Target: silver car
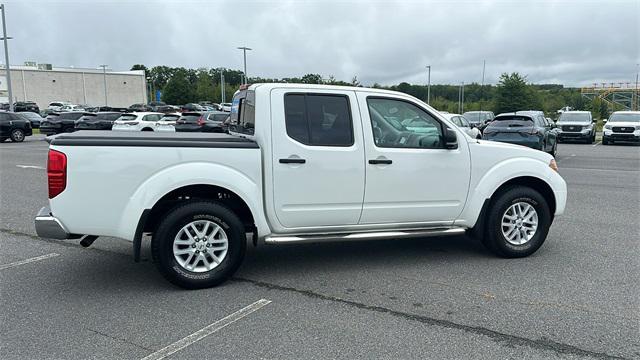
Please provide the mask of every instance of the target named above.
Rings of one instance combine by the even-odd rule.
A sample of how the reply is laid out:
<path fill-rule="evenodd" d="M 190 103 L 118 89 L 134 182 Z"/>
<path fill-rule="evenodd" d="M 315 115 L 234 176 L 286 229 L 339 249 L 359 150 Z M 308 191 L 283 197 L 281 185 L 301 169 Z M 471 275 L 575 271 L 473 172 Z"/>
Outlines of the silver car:
<path fill-rule="evenodd" d="M 459 114 L 445 113 L 441 113 L 443 116 L 452 122 L 465 132 L 472 138 L 477 139 L 481 139 L 482 135 L 479 129 L 470 126 L 469 122 L 464 116 Z"/>

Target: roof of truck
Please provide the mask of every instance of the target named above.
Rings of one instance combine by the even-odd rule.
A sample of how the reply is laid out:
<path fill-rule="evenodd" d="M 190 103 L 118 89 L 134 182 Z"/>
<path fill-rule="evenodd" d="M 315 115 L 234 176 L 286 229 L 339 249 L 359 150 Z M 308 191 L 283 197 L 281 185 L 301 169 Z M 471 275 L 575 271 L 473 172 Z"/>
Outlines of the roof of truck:
<path fill-rule="evenodd" d="M 313 84 L 295 83 L 260 83 L 249 86 L 248 90 L 255 90 L 258 88 L 269 90 L 275 88 L 307 89 L 326 90 L 356 91 L 360 91 L 373 92 L 383 94 L 402 94 L 407 96 L 411 96 L 411 95 L 395 91 L 388 90 L 375 88 L 371 88 L 350 86 L 328 85 Z"/>

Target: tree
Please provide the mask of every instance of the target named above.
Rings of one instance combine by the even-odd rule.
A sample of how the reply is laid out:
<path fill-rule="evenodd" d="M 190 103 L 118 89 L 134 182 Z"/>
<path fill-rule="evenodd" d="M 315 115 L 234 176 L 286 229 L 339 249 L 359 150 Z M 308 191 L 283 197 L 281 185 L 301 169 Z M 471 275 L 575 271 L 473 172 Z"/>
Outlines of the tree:
<path fill-rule="evenodd" d="M 213 77 L 210 76 L 206 69 L 200 69 L 197 75 L 197 79 L 195 87 L 195 98 L 199 101 L 213 101 L 215 96 L 214 91 Z"/>
<path fill-rule="evenodd" d="M 189 82 L 187 72 L 180 69 L 178 69 L 167 83 L 162 94 L 162 101 L 170 104 L 180 105 L 195 101 L 194 100 L 194 95 L 193 88 Z"/>
<path fill-rule="evenodd" d="M 318 74 L 306 74 L 301 78 L 302 83 L 311 84 L 323 84 L 322 76 Z"/>
<path fill-rule="evenodd" d="M 516 72 L 511 74 L 503 73 L 500 78 L 496 93 L 496 113 L 511 112 L 522 110 L 527 110 L 531 101 L 531 94 L 526 83 L 526 79 Z"/>
<path fill-rule="evenodd" d="M 137 70 L 142 70 L 146 72 L 144 73 L 148 72 L 148 70 L 146 66 L 142 64 L 136 64 L 131 67 L 131 69 L 132 71 Z"/>

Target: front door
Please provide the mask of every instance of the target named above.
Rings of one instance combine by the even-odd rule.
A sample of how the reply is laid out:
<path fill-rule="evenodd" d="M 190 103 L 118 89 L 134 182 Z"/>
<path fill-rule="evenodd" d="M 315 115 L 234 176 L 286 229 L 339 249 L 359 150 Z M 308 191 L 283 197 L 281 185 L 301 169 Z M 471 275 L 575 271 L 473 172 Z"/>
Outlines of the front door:
<path fill-rule="evenodd" d="M 465 204 L 470 180 L 470 161 L 468 144 L 465 136 L 457 128 L 458 145 L 456 149 L 446 149 L 443 140 L 443 129 L 448 126 L 433 115 L 424 107 L 409 99 L 387 95 L 381 97 L 375 94 L 359 93 L 358 98 L 362 114 L 366 154 L 366 182 L 364 203 L 360 224 L 396 223 L 431 224 L 451 224 L 461 213 Z"/>
<path fill-rule="evenodd" d="M 361 214 L 364 189 L 364 151 L 360 121 L 356 98 L 354 91 L 315 91 L 311 93 L 285 89 L 274 89 L 271 94 L 273 203 L 278 222 L 285 228 L 353 225 L 357 224 Z"/>

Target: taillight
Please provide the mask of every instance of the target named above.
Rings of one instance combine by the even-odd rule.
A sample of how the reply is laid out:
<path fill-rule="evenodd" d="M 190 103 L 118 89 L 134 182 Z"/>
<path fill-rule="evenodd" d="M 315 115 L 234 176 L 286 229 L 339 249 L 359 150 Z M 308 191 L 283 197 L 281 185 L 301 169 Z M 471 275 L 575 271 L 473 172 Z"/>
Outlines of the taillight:
<path fill-rule="evenodd" d="M 205 120 L 204 117 L 200 117 L 197 121 L 197 125 L 199 126 L 203 126 L 205 124 Z"/>
<path fill-rule="evenodd" d="M 49 200 L 55 197 L 65 190 L 66 186 L 67 159 L 64 153 L 54 150 L 49 150 L 47 168 L 48 180 Z"/>

